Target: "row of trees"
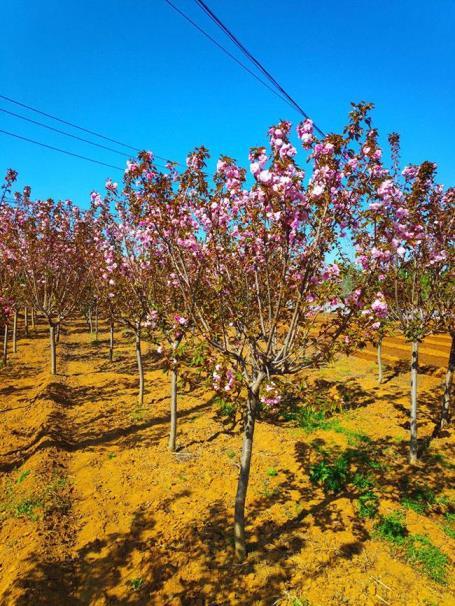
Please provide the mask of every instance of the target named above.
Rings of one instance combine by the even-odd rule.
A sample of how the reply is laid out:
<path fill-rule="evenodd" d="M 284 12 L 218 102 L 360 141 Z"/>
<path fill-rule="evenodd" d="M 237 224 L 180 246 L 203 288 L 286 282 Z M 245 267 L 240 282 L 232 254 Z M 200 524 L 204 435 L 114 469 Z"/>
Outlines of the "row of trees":
<path fill-rule="evenodd" d="M 235 548 L 238 558 L 245 557 L 245 507 L 256 419 L 262 407 L 280 407 L 281 395 L 273 378 L 324 365 L 340 352 L 350 353 L 370 339 L 379 345 L 389 330 L 399 331 L 412 345 L 410 462 L 417 461 L 417 380 L 419 343 L 431 332 L 449 331 L 453 342 L 440 424 L 447 423 L 455 349 L 453 258 L 454 189 L 445 190 L 435 182 L 436 166 L 428 162 L 399 171 L 399 137 L 390 136 L 391 168 L 386 168 L 376 129 L 372 128 L 368 104 L 354 105 L 345 131 L 318 140 L 309 119 L 296 128 L 310 167 L 308 176 L 296 162 L 297 148 L 291 143 L 291 124 L 283 121 L 269 129 L 270 148 L 253 148 L 250 153 L 250 175 L 231 158 L 220 157 L 212 180 L 206 174 L 207 149 L 200 147 L 188 156 L 186 168 L 180 172 L 170 163 L 166 172 L 157 170 L 151 152 L 143 152 L 127 165 L 122 187 L 108 179 L 104 195 L 93 191 L 89 210 L 83 212 L 70 202 L 32 201 L 29 187 L 15 197 L 15 204 L 5 203 L 17 175 L 9 170 L 0 205 L 0 316 L 7 344 L 9 323 L 21 307 L 33 309 L 45 318 L 49 327 L 52 374 L 57 372 L 56 345 L 61 324 L 76 313 L 101 315 L 110 325 L 109 358 L 114 359 L 114 326 L 123 323 L 134 337 L 139 379 L 139 404 L 144 401 L 143 338 L 153 341 L 169 368 L 171 380 L 171 411 L 170 450 L 176 449 L 177 411 L 177 380 L 184 346 L 205 348 L 213 369 L 213 386 L 227 398 L 234 398 L 244 417 L 243 442 L 235 507 Z"/>

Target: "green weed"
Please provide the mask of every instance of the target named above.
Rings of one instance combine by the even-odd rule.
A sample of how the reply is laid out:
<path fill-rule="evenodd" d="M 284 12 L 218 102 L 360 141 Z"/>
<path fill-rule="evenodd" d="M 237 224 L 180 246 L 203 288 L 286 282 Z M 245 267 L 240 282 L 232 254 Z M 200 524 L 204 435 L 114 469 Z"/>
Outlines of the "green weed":
<path fill-rule="evenodd" d="M 341 455 L 332 463 L 325 459 L 311 466 L 309 476 L 312 483 L 322 485 L 324 491 L 327 492 L 338 493 L 345 487 L 348 482 L 349 466 L 349 460 L 345 455 Z"/>
<path fill-rule="evenodd" d="M 219 397 L 215 399 L 218 406 L 218 414 L 223 417 L 231 417 L 235 416 L 236 409 L 234 404 L 222 398 Z"/>
<path fill-rule="evenodd" d="M 379 504 L 379 499 L 377 495 L 371 490 L 367 490 L 358 497 L 358 506 L 357 508 L 359 517 L 363 519 L 368 518 L 372 518 L 376 516 L 378 510 Z"/>
<path fill-rule="evenodd" d="M 384 516 L 381 516 L 378 522 L 375 526 L 375 530 L 378 536 L 383 539 L 392 543 L 399 544 L 403 543 L 408 533 L 403 512 L 396 511 Z"/>
<path fill-rule="evenodd" d="M 16 484 L 20 484 L 30 475 L 31 471 L 29 470 L 24 470 L 19 476 L 16 480 Z"/>
<path fill-rule="evenodd" d="M 132 579 L 128 580 L 133 591 L 137 591 L 140 590 L 143 585 L 144 582 L 142 578 L 140 577 Z"/>

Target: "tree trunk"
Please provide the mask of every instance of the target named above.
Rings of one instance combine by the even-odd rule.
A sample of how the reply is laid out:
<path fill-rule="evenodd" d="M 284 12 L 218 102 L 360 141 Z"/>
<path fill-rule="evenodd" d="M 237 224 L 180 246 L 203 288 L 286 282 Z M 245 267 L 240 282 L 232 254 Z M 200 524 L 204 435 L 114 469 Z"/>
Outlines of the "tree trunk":
<path fill-rule="evenodd" d="M 241 457 L 240 464 L 240 470 L 235 500 L 234 523 L 234 532 L 235 554 L 237 559 L 241 561 L 246 557 L 245 516 L 245 504 L 248 486 L 250 472 L 254 432 L 258 402 L 258 396 L 261 384 L 266 375 L 260 373 L 249 389 L 246 409 L 245 414 L 245 422 Z"/>
<path fill-rule="evenodd" d="M 449 357 L 445 381 L 445 385 L 438 431 L 442 430 L 449 422 L 450 405 L 452 388 L 453 376 L 455 369 L 455 332 L 452 337 L 451 347 Z"/>
<path fill-rule="evenodd" d="M 56 332 L 54 324 L 50 323 L 49 326 L 50 348 L 51 368 L 51 375 L 57 375 L 56 362 Z"/>
<path fill-rule="evenodd" d="M 24 308 L 24 332 L 26 337 L 30 336 L 29 335 L 28 316 L 28 309 L 26 305 Z"/>
<path fill-rule="evenodd" d="M 144 374 L 142 357 L 141 346 L 141 340 L 140 327 L 137 327 L 135 334 L 135 345 L 137 362 L 139 379 L 139 385 L 138 402 L 140 407 L 144 406 L 143 405 L 144 399 Z"/>
<path fill-rule="evenodd" d="M 382 355 L 382 340 L 380 340 L 377 345 L 377 354 L 378 374 L 378 383 L 381 384 L 383 380 L 383 376 Z"/>
<path fill-rule="evenodd" d="M 56 327 L 55 334 L 55 342 L 57 345 L 60 341 L 60 323 L 58 323 Z"/>
<path fill-rule="evenodd" d="M 98 306 L 96 306 L 95 313 L 95 341 L 98 341 L 99 329 L 99 319 L 98 310 Z"/>
<path fill-rule="evenodd" d="M 88 311 L 88 322 L 90 334 L 93 334 L 93 329 L 92 314 L 91 307 Z"/>
<path fill-rule="evenodd" d="M 17 309 L 14 313 L 13 318 L 13 326 L 12 345 L 12 349 L 13 353 L 17 353 L 17 324 L 18 314 Z"/>
<path fill-rule="evenodd" d="M 109 361 L 111 362 L 113 361 L 114 345 L 114 324 L 111 320 L 110 326 L 109 343 Z"/>
<path fill-rule="evenodd" d="M 178 371 L 175 365 L 171 370 L 171 397 L 170 414 L 171 412 L 170 421 L 170 427 L 169 450 L 175 453 L 176 449 L 176 442 L 177 420 L 177 387 Z"/>
<path fill-rule="evenodd" d="M 3 351 L 3 364 L 4 368 L 7 364 L 8 358 L 8 324 L 6 323 L 5 322 L 4 329 Z"/>
<path fill-rule="evenodd" d="M 418 364 L 418 341 L 413 341 L 412 346 L 411 373 L 411 402 L 410 425 L 410 452 L 409 459 L 411 464 L 415 464 L 417 460 L 418 456 L 417 425 L 417 386 Z"/>
<path fill-rule="evenodd" d="M 31 316 L 32 328 L 34 332 L 36 332 L 35 315 L 35 311 L 33 307 L 31 309 Z"/>

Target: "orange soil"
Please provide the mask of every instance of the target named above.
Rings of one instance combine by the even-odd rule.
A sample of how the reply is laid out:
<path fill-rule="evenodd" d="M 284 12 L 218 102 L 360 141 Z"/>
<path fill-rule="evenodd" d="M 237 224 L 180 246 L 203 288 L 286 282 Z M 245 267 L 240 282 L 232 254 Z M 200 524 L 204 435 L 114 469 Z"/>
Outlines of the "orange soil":
<path fill-rule="evenodd" d="M 202 385 L 191 392 L 180 390 L 178 454 L 167 452 L 168 410 L 168 378 L 156 365 L 151 354 L 146 356 L 146 407 L 137 410 L 134 356 L 131 346 L 123 337 L 113 364 L 107 363 L 107 337 L 97 346 L 78 323 L 63 334 L 59 352 L 59 376 L 50 378 L 47 367 L 47 336 L 43 328 L 34 338 L 20 340 L 17 354 L 11 356 L 11 365 L 0 371 L 0 470 L 2 474 L 0 502 L 0 602 L 1 606 L 144 605 L 353 605 L 453 606 L 453 575 L 445 586 L 436 584 L 373 534 L 374 521 L 358 518 L 355 495 L 346 490 L 329 496 L 308 481 L 309 466 L 320 459 L 321 446 L 337 454 L 351 446 L 355 432 L 365 434 L 373 441 L 367 447 L 383 467 L 376 474 L 380 495 L 381 514 L 400 507 L 400 481 L 417 478 L 438 495 L 448 495 L 453 465 L 447 462 L 454 441 L 447 432 L 433 441 L 416 470 L 407 466 L 408 346 L 396 338 L 385 342 L 386 383 L 376 386 L 375 352 L 369 348 L 350 358 L 342 358 L 328 368 L 306 374 L 309 382 L 324 390 L 342 412 L 335 415 L 346 432 L 320 429 L 308 434 L 291 423 L 264 421 L 258 422 L 247 507 L 250 553 L 246 562 L 238 565 L 232 558 L 232 507 L 236 484 L 241 436 L 217 415 L 211 396 Z M 443 336 L 434 336 L 422 346 L 423 373 L 420 377 L 420 436 L 429 436 L 437 413 L 449 341 Z M 425 535 L 453 559 L 455 550 L 442 528 L 443 518 L 437 508 L 425 515 L 406 510 L 408 531 Z"/>

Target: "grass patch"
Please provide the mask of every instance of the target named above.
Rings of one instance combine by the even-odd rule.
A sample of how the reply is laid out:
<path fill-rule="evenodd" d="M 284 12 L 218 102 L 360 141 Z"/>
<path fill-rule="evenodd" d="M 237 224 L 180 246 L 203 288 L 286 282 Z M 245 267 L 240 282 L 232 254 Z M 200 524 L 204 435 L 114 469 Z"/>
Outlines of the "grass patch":
<path fill-rule="evenodd" d="M 450 538 L 455 540 L 455 514 L 453 513 L 447 512 L 444 514 L 445 522 L 442 526 L 442 529 L 445 534 Z"/>
<path fill-rule="evenodd" d="M 283 414 L 286 421 L 295 421 L 299 427 L 308 433 L 310 433 L 316 430 L 326 428 L 327 423 L 325 411 L 321 410 L 315 410 L 312 408 L 300 406 Z"/>
<path fill-rule="evenodd" d="M 406 542 L 406 555 L 409 562 L 417 564 L 425 574 L 437 583 L 444 584 L 447 579 L 447 570 L 449 562 L 448 556 L 442 552 L 439 548 L 432 544 L 428 538 L 422 535 L 410 535 Z"/>
<path fill-rule="evenodd" d="M 434 492 L 426 486 L 416 486 L 411 489 L 408 489 L 401 500 L 401 504 L 408 509 L 410 509 L 421 515 L 427 513 L 436 502 L 436 497 Z"/>
<path fill-rule="evenodd" d="M 399 548 L 399 552 L 409 564 L 416 564 L 421 571 L 435 582 L 442 584 L 446 584 L 449 562 L 449 558 L 424 535 L 413 534 L 409 534 L 406 527 L 404 513 L 401 511 L 395 511 L 388 515 L 382 516 L 379 521 L 375 526 L 375 532 L 378 537 L 393 544 L 395 546 Z"/>

